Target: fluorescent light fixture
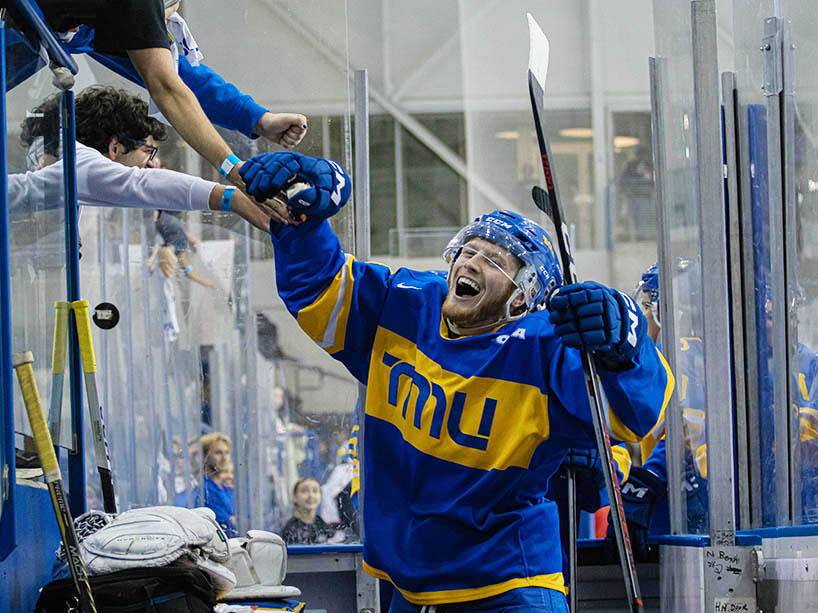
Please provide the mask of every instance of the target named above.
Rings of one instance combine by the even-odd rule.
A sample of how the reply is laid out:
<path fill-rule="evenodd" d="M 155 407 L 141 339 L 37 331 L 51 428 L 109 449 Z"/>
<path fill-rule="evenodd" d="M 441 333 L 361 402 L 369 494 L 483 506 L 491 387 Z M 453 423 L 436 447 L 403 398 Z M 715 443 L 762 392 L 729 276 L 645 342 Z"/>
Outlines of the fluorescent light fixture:
<path fill-rule="evenodd" d="M 575 128 L 564 128 L 559 131 L 559 135 L 566 138 L 589 139 L 593 138 L 593 132 L 592 128 L 584 128 L 579 127 Z"/>
<path fill-rule="evenodd" d="M 628 148 L 637 146 L 642 142 L 638 137 L 628 136 L 614 136 L 614 147 L 617 149 Z"/>
<path fill-rule="evenodd" d="M 504 131 L 500 131 L 496 132 L 496 138 L 499 139 L 510 140 L 514 140 L 519 139 L 520 135 L 519 131 L 513 130 L 506 130 Z"/>

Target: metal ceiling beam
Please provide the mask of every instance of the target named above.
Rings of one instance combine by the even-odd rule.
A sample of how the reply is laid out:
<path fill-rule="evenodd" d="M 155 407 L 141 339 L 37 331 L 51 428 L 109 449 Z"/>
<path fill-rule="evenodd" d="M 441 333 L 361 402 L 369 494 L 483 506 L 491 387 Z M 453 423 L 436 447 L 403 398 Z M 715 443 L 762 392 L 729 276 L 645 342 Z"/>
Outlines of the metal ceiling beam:
<path fill-rule="evenodd" d="M 372 100 L 379 105 L 425 146 L 497 207 L 501 209 L 515 209 L 510 201 L 479 174 L 470 169 L 462 158 L 435 135 L 396 103 L 373 86 L 369 86 L 369 93 Z M 342 60 L 343 54 L 335 50 L 306 26 L 272 0 L 258 0 L 288 27 L 308 42 L 333 66 L 349 79 L 353 79 L 356 68 Z"/>

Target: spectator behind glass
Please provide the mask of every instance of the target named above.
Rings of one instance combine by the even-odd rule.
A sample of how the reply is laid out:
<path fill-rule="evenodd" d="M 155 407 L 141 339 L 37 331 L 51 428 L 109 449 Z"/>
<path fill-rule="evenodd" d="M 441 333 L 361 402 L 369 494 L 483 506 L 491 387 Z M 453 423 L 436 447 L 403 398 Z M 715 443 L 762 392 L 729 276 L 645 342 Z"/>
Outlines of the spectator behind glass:
<path fill-rule="evenodd" d="M 197 270 L 193 269 L 187 254 L 188 250 L 196 252 L 199 240 L 187 233 L 180 218 L 172 211 L 155 210 L 153 214 L 155 229 L 162 239 L 163 245 L 153 252 L 148 261 L 149 269 L 153 270 L 157 259 L 160 270 L 166 278 L 170 278 L 180 269 L 188 279 L 202 285 L 207 288 L 212 288 L 213 284 Z M 163 168 L 159 156 L 155 156 L 152 163 L 152 168 Z"/>
<path fill-rule="evenodd" d="M 187 480 L 189 479 L 192 492 L 195 496 L 201 479 L 202 454 L 200 438 L 196 437 L 188 443 L 188 472 L 186 472 L 184 451 L 180 435 L 174 435 L 172 441 L 172 448 L 174 460 L 174 489 L 175 495 L 174 502 L 175 506 L 187 507 Z"/>
<path fill-rule="evenodd" d="M 317 480 L 307 477 L 298 480 L 293 489 L 293 499 L 294 509 L 293 516 L 283 528 L 281 536 L 288 545 L 301 545 L 325 543 L 335 534 L 335 530 L 326 524 L 317 511 L 321 498 L 321 487 Z"/>
<path fill-rule="evenodd" d="M 244 186 L 237 172 L 242 163 L 218 133 L 205 113 L 198 98 L 179 75 L 180 62 L 197 66 L 202 57 L 186 24 L 176 13 L 179 7 L 179 0 L 122 0 L 115 2 L 90 2 L 86 0 L 40 0 L 38 4 L 48 25 L 56 32 L 62 33 L 68 52 L 106 54 L 95 58 L 105 65 L 145 87 L 161 113 L 187 143 L 238 187 Z M 298 144 L 306 132 L 306 118 L 299 114 L 272 114 L 252 103 L 254 118 L 260 112 L 254 131 L 288 148 Z M 234 108 L 234 115 L 244 111 L 249 102 L 214 73 L 203 76 L 209 86 L 199 92 L 209 109 L 215 92 Z M 13 83 L 33 74 L 36 65 L 29 64 L 20 75 L 11 75 Z M 26 27 L 16 7 L 10 6 L 10 16 L 18 27 Z M 195 49 L 195 53 L 179 53 L 175 38 Z M 130 61 L 123 64 L 124 56 Z"/>
<path fill-rule="evenodd" d="M 194 489 L 193 496 L 194 506 L 205 506 L 213 510 L 216 515 L 216 520 L 224 530 L 228 537 L 237 536 L 235 521 L 234 495 L 233 488 L 224 484 L 225 469 L 233 464 L 230 460 L 231 442 L 228 436 L 220 432 L 213 432 L 200 437 L 203 456 L 203 464 L 202 487 Z"/>
<path fill-rule="evenodd" d="M 218 474 L 218 478 L 223 486 L 227 488 L 233 489 L 235 477 L 234 464 L 228 460 L 221 469 Z"/>

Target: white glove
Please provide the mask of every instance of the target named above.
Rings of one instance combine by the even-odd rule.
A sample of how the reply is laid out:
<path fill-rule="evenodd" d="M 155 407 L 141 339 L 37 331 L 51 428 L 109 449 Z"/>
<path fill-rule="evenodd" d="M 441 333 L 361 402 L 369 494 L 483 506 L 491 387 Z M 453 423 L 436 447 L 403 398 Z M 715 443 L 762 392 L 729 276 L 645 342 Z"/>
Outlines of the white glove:
<path fill-rule="evenodd" d="M 287 557 L 286 545 L 281 537 L 271 532 L 259 530 L 249 530 L 247 538 L 230 538 L 229 543 L 231 556 L 227 565 L 236 577 L 236 589 L 226 596 L 224 600 L 258 600 L 296 597 L 300 595 L 300 589 L 282 585 L 286 575 Z"/>
<path fill-rule="evenodd" d="M 216 522 L 214 513 L 209 509 L 199 509 L 191 510 L 179 507 L 165 506 L 135 509 L 122 513 L 112 522 L 84 540 L 80 547 L 89 575 L 97 575 L 135 568 L 158 567 L 174 563 L 181 565 L 194 565 L 203 569 L 210 575 L 219 594 L 231 591 L 235 585 L 235 576 L 220 562 L 226 562 L 230 556 L 226 537 Z"/>

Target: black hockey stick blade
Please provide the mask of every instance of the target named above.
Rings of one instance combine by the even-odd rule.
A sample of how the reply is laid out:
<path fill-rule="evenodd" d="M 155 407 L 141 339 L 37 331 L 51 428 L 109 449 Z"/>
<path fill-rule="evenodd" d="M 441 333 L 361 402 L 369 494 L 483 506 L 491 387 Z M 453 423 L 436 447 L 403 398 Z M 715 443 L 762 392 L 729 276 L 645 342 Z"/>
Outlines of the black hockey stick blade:
<path fill-rule="evenodd" d="M 548 194 L 539 186 L 536 185 L 532 187 L 532 198 L 536 207 L 546 215 L 553 224 L 554 222 L 554 217 Z"/>
<path fill-rule="evenodd" d="M 561 206 L 555 178 L 551 168 L 551 154 L 543 126 L 544 112 L 543 105 L 544 91 L 550 48 L 546 37 L 532 16 L 527 14 L 530 38 L 530 50 L 528 72 L 528 82 L 534 122 L 547 189 L 532 192 L 536 206 L 548 215 L 555 225 L 564 281 L 568 284 L 577 282 L 577 274 L 571 250 L 570 240 Z M 581 356 L 586 387 L 597 447 L 602 459 L 601 466 L 607 491 L 611 500 L 611 522 L 614 528 L 619 556 L 624 578 L 626 594 L 631 611 L 641 613 L 644 609 L 622 502 L 621 491 L 619 485 L 602 403 L 596 368 L 589 351 L 582 351 Z"/>

